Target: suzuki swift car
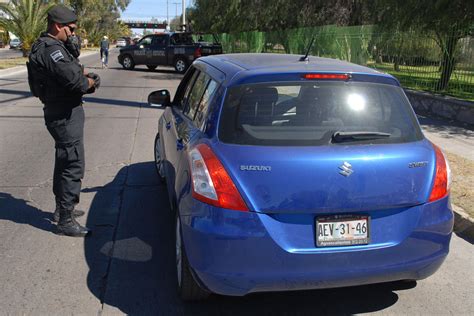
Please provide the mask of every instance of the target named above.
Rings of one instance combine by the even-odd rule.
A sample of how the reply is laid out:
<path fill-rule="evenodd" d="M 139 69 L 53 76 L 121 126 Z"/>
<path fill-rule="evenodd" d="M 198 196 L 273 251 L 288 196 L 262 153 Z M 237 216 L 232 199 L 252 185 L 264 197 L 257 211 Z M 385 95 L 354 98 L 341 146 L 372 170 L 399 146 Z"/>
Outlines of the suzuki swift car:
<path fill-rule="evenodd" d="M 168 90 L 158 90 L 149 95 L 149 105 L 163 107 L 155 142 L 155 160 L 159 177 L 166 182 L 171 207 L 175 212 L 177 283 L 182 299 L 201 299 L 212 293 L 239 296 L 254 292 L 296 290 L 341 287 L 399 280 L 420 280 L 434 273 L 440 266 L 448 253 L 453 224 L 453 216 L 449 199 L 450 171 L 447 160 L 439 148 L 425 138 L 406 95 L 395 78 L 368 68 L 333 59 L 274 54 L 232 54 L 204 57 L 196 60 L 185 75 L 171 103 Z"/>

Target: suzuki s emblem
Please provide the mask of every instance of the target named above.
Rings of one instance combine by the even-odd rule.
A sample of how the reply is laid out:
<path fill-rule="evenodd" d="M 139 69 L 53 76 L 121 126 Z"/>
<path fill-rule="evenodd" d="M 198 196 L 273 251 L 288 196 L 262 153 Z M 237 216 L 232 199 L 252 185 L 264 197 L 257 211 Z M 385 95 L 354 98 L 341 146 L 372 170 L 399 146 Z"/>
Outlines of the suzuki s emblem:
<path fill-rule="evenodd" d="M 347 177 L 351 175 L 354 171 L 352 169 L 352 165 L 350 163 L 346 162 L 345 162 L 338 168 L 340 169 L 339 173 L 344 176 Z"/>

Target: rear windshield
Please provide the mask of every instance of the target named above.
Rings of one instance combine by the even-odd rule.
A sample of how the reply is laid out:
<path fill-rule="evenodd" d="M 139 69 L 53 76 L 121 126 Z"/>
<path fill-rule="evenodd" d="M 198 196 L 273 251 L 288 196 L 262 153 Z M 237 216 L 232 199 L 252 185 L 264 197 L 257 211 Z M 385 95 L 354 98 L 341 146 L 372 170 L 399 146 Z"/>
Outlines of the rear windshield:
<path fill-rule="evenodd" d="M 223 108 L 219 125 L 219 139 L 226 143 L 251 145 L 308 146 L 333 144 L 390 143 L 412 142 L 423 138 L 420 128 L 405 96 L 399 87 L 388 85 L 363 82 L 320 82 L 276 83 L 272 82 L 237 86 L 229 89 Z"/>
<path fill-rule="evenodd" d="M 194 42 L 191 34 L 187 33 L 176 33 L 171 36 L 171 44 L 178 45 L 190 45 L 194 44 Z"/>

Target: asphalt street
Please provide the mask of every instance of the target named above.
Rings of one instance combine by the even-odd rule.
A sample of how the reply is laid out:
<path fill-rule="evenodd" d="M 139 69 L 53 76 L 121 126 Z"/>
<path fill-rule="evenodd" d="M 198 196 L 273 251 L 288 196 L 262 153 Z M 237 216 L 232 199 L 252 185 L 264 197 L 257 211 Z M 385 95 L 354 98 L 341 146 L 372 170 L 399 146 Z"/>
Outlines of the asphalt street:
<path fill-rule="evenodd" d="M 450 255 L 437 273 L 428 279 L 414 283 L 393 283 L 337 289 L 279 293 L 263 293 L 240 297 L 214 296 L 206 302 L 189 304 L 181 302 L 176 295 L 173 239 L 174 229 L 164 186 L 158 182 L 153 163 L 153 143 L 161 110 L 146 105 L 148 93 L 161 88 L 169 89 L 173 95 L 181 77 L 170 68 L 160 68 L 152 72 L 140 66 L 134 71 L 124 71 L 116 61 L 117 51 L 112 51 L 110 58 L 110 69 L 101 69 L 98 53 L 81 59 L 88 70 L 100 74 L 103 83 L 97 93 L 85 97 L 86 123 L 85 127 L 86 171 L 79 208 L 87 212 L 80 222 L 93 229 L 92 236 L 82 239 L 57 236 L 53 232 L 52 215 L 54 201 L 51 188 L 54 152 L 54 144 L 44 125 L 40 101 L 30 95 L 25 72 L 0 77 L 0 314 L 26 314 L 63 315 L 70 314 L 101 315 L 124 314 L 147 315 L 255 315 L 379 314 L 472 315 L 474 311 L 474 246 L 467 241 L 453 234 Z M 456 126 L 436 127 L 438 123 L 428 120 L 426 124 L 430 137 L 444 139 L 449 135 L 448 146 L 466 143 L 473 148 L 472 135 Z"/>
<path fill-rule="evenodd" d="M 22 57 L 22 51 L 19 49 L 9 49 L 9 47 L 5 47 L 7 48 L 0 48 L 0 59 Z"/>

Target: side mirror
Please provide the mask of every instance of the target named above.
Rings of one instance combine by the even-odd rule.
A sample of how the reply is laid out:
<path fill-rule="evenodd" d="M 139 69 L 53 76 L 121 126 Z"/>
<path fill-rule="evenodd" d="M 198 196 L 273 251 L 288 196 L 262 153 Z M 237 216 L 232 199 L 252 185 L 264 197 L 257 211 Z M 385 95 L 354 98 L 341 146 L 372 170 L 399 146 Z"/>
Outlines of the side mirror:
<path fill-rule="evenodd" d="M 162 90 L 158 90 L 150 93 L 148 97 L 148 103 L 150 106 L 157 107 L 166 107 L 171 105 L 170 98 L 170 93 L 168 90 L 164 89 Z"/>
<path fill-rule="evenodd" d="M 144 47 L 143 43 L 142 45 L 139 46 L 140 49 L 143 49 Z"/>

